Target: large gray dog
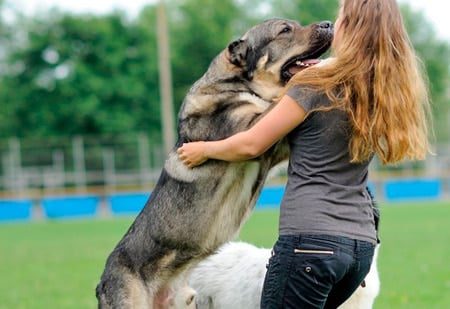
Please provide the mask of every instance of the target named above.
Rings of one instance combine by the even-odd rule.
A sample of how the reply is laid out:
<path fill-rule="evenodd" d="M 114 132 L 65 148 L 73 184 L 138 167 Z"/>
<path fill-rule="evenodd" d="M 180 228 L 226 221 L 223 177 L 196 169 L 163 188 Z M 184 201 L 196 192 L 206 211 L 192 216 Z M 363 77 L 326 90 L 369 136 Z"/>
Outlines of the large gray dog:
<path fill-rule="evenodd" d="M 160 307 L 159 296 L 164 295 L 173 280 L 183 272 L 211 254 L 221 245 L 231 239 L 236 234 L 254 206 L 270 167 L 287 158 L 288 152 L 285 142 L 280 142 L 259 158 L 247 162 L 233 163 L 212 160 L 194 169 L 186 168 L 178 158 L 175 147 L 168 157 L 158 182 L 145 207 L 109 256 L 101 280 L 96 290 L 100 308 L 151 308 Z M 332 23 L 324 22 L 304 27 L 293 21 L 278 19 L 271 19 L 250 29 L 244 36 L 233 42 L 214 59 L 204 76 L 193 85 L 186 97 L 179 113 L 178 133 L 179 137 L 176 147 L 185 142 L 201 140 L 219 140 L 251 127 L 270 107 L 285 84 L 294 73 L 312 63 L 305 60 L 318 57 L 328 49 L 332 40 Z"/>

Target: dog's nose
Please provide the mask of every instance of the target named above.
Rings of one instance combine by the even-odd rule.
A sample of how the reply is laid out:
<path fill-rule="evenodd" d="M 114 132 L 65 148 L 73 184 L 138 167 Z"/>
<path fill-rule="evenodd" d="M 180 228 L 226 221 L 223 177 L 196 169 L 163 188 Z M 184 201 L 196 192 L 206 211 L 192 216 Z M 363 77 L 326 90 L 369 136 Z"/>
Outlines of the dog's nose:
<path fill-rule="evenodd" d="M 329 21 L 324 21 L 319 23 L 319 27 L 324 29 L 328 29 L 333 27 L 333 23 Z"/>

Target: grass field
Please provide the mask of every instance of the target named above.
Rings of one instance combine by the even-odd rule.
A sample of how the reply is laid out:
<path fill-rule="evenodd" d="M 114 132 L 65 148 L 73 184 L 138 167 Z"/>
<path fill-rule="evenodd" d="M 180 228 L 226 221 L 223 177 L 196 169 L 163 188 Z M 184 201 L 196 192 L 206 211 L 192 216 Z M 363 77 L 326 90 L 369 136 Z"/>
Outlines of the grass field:
<path fill-rule="evenodd" d="M 133 219 L 122 219 L 48 222 L 25 224 L 0 224 L 0 308 L 96 308 L 94 288 L 99 278 L 107 255 L 126 230 Z M 402 204 L 382 205 L 382 245 L 378 262 L 382 286 L 381 294 L 377 300 L 375 308 L 450 308 L 450 203 L 413 203 L 406 205 Z M 270 247 L 275 240 L 277 232 L 278 216 L 277 211 L 256 211 L 242 231 L 241 239 L 261 246 Z"/>

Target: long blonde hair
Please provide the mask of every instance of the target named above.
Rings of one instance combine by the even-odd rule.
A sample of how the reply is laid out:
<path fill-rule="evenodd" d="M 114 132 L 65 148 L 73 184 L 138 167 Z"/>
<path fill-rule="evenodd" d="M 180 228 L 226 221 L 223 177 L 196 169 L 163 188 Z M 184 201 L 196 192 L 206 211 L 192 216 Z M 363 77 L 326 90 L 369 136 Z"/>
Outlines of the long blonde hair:
<path fill-rule="evenodd" d="M 383 163 L 393 163 L 406 159 L 424 159 L 429 150 L 427 123 L 429 119 L 429 104 L 426 84 L 422 75 L 421 68 L 404 27 L 400 11 L 395 0 L 344 0 L 341 6 L 340 18 L 339 42 L 333 49 L 334 61 L 329 65 L 314 67 L 301 71 L 292 78 L 287 87 L 300 84 L 324 91 L 332 102 L 332 108 L 341 108 L 348 113 L 352 131 L 349 147 L 352 162 L 365 162 L 376 153 Z"/>

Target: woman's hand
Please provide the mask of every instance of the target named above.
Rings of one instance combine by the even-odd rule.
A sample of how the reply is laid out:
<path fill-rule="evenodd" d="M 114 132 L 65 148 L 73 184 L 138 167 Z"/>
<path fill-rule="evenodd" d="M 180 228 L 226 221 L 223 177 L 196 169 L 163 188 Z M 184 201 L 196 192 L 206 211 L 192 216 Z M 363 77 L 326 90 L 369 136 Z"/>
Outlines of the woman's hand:
<path fill-rule="evenodd" d="M 182 162 L 190 168 L 192 168 L 201 164 L 208 160 L 206 153 L 206 142 L 199 142 L 184 143 L 177 151 L 179 158 Z"/>

